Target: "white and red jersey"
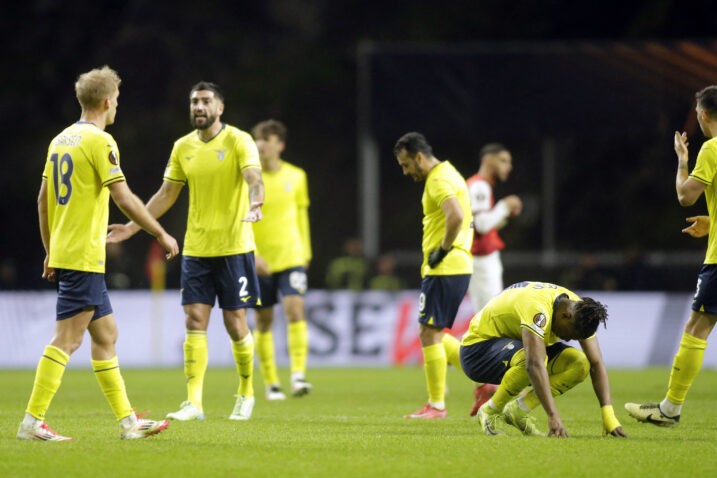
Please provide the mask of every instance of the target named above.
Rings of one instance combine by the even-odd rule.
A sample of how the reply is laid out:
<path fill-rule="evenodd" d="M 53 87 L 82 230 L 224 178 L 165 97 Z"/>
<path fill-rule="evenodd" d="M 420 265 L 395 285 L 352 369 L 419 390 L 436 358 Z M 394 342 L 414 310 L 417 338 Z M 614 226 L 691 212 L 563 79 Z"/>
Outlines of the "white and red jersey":
<path fill-rule="evenodd" d="M 505 224 L 510 212 L 506 203 L 502 200 L 495 204 L 494 199 L 492 185 L 489 181 L 476 173 L 466 180 L 470 197 L 474 223 L 474 237 L 471 249 L 471 253 L 475 256 L 484 256 L 504 248 L 504 243 L 498 233 L 498 229 Z"/>

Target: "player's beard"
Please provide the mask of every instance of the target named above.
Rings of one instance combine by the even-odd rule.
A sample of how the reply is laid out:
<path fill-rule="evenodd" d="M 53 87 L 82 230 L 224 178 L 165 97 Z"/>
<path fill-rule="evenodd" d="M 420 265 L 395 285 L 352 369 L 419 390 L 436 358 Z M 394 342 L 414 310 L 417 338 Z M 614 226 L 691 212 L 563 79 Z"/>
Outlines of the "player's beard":
<path fill-rule="evenodd" d="M 206 121 L 201 125 L 199 125 L 195 116 L 190 113 L 190 122 L 193 128 L 197 129 L 202 130 L 206 129 L 213 125 L 216 120 L 217 116 L 216 115 L 212 116 L 211 114 L 207 113 L 202 117 Z"/>

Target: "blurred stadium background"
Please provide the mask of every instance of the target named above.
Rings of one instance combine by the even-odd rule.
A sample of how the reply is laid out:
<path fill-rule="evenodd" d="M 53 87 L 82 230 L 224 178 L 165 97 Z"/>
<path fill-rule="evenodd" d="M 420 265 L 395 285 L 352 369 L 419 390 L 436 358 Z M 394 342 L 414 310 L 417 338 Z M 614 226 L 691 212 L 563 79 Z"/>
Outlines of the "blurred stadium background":
<path fill-rule="evenodd" d="M 0 176 L 2 231 L 0 238 L 0 289 L 47 289 L 38 274 L 43 254 L 36 226 L 36 193 L 49 139 L 80 114 L 72 89 L 77 73 L 105 63 L 117 69 L 124 80 L 117 122 L 110 130 L 118 142 L 130 185 L 145 201 L 157 189 L 173 141 L 188 131 L 187 91 L 199 79 L 217 81 L 227 93 L 225 120 L 246 130 L 265 117 L 279 118 L 290 127 L 286 158 L 306 168 L 310 180 L 312 241 L 317 253 L 309 274 L 312 287 L 323 288 L 327 262 L 341 254 L 345 237 L 361 236 L 369 262 L 385 252 L 393 255 L 407 287 L 418 286 L 421 187 L 402 177 L 390 150 L 397 136 L 409 130 L 421 130 L 432 142 L 438 158 L 451 160 L 466 177 L 477 170 L 476 151 L 487 141 L 503 141 L 513 152 L 515 168 L 509 182 L 497 188 L 496 197 L 515 192 L 525 199 L 525 213 L 504 229 L 506 284 L 529 277 L 561 282 L 577 288 L 628 290 L 691 290 L 706 245 L 679 233 L 686 216 L 706 211 L 702 201 L 690 209 L 681 209 L 674 198 L 672 131 L 683 128 L 690 134 L 693 157 L 702 141 L 693 113 L 693 91 L 717 81 L 716 21 L 708 2 L 583 2 L 579 4 L 519 2 L 509 9 L 496 2 L 452 1 L 437 11 L 434 1 L 386 2 L 272 0 L 265 2 L 148 2 L 144 1 L 68 2 L 33 0 L 6 6 L 1 21 L 3 88 L 1 111 L 5 173 Z M 113 288 L 148 288 L 146 266 L 149 238 L 140 236 L 111 254 L 107 277 Z M 183 237 L 187 194 L 163 221 L 177 238 Z M 167 288 L 178 287 L 179 260 L 167 267 Z M 123 219 L 115 209 L 112 221 Z"/>

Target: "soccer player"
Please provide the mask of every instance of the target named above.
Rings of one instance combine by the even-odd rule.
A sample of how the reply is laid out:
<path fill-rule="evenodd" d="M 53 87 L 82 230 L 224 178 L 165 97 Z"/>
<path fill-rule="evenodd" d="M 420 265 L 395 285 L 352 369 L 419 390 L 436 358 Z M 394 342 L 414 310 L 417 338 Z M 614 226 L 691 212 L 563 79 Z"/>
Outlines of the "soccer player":
<path fill-rule="evenodd" d="M 470 201 L 465 181 L 458 171 L 449 162 L 438 160 L 433 154 L 432 148 L 422 133 L 410 132 L 401 137 L 394 146 L 394 154 L 405 175 L 410 175 L 416 182 L 425 181 L 425 187 L 422 199 L 424 217 L 422 247 L 423 254 L 421 292 L 419 300 L 419 337 L 422 347 L 429 400 L 422 409 L 404 417 L 426 419 L 445 418 L 447 414 L 444 400 L 447 362 L 460 369 L 459 342 L 449 334 L 444 334 L 443 329 L 452 327 L 458 309 L 466 293 L 472 270 L 470 251 L 472 236 Z"/>
<path fill-rule="evenodd" d="M 223 312 L 224 325 L 231 339 L 233 353 L 239 377 L 237 399 L 229 418 L 233 420 L 248 420 L 251 416 L 255 401 L 252 382 L 254 347 L 252 336 L 246 322 L 246 308 L 260 305 L 259 287 L 254 264 L 254 239 L 251 224 L 261 219 L 264 191 L 257 149 L 250 135 L 221 121 L 224 105 L 224 96 L 216 83 L 198 82 L 190 91 L 190 122 L 196 130 L 175 141 L 161 187 L 146 205 L 153 217 L 160 217 L 173 205 L 185 184 L 189 187 L 189 210 L 183 251 L 181 275 L 181 298 L 186 320 L 186 338 L 184 344 L 184 370 L 187 381 L 188 398 L 177 411 L 166 416 L 178 420 L 204 420 L 202 399 L 203 383 L 208 361 L 207 332 L 211 310 L 217 297 Z M 124 225 L 112 225 L 108 241 L 119 242 L 128 238 L 138 230 L 138 226 L 131 222 Z"/>
<path fill-rule="evenodd" d="M 506 181 L 512 169 L 512 155 L 506 147 L 498 143 L 489 143 L 482 147 L 479 153 L 480 166 L 478 172 L 466 180 L 471 202 L 474 230 L 471 252 L 473 256 L 473 271 L 468 289 L 469 294 L 474 311 L 479 312 L 491 298 L 499 294 L 503 289 L 503 269 L 499 252 L 505 247 L 497 231 L 506 225 L 508 218 L 519 215 L 522 209 L 522 202 L 518 196 L 510 195 L 495 203 L 493 193 L 493 186 L 497 183 Z M 490 398 L 497 388 L 494 384 L 478 384 L 474 392 L 475 401 L 469 415 L 474 416 L 482 404 Z"/>
<path fill-rule="evenodd" d="M 685 207 L 693 205 L 704 191 L 708 209 L 709 217 L 700 216 L 687 219 L 692 225 L 682 231 L 696 237 L 702 237 L 709 231 L 708 246 L 704 263 L 698 276 L 697 287 L 690 316 L 685 325 L 679 348 L 674 358 L 666 396 L 660 403 L 626 403 L 625 407 L 630 415 L 642 422 L 652 423 L 661 426 L 673 427 L 678 425 L 682 407 L 689 389 L 701 368 L 708 337 L 717 322 L 717 234 L 712 228 L 717 222 L 711 220 L 717 213 L 717 207 L 714 183 L 717 173 L 717 86 L 712 85 L 696 93 L 696 108 L 697 120 L 704 135 L 709 139 L 703 143 L 692 172 L 688 176 L 688 145 L 686 133 L 674 132 L 674 147 L 678 160 L 676 179 L 676 190 L 679 203 Z"/>
<path fill-rule="evenodd" d="M 281 301 L 287 321 L 287 333 L 291 372 L 291 394 L 298 397 L 308 394 L 313 386 L 305 379 L 308 348 L 308 336 L 303 297 L 307 289 L 307 268 L 312 256 L 308 212 L 309 201 L 306 174 L 304 170 L 281 159 L 286 139 L 286 128 L 280 121 L 268 120 L 259 123 L 251 130 L 259 153 L 266 196 L 263 208 L 264 219 L 252 225 L 257 248 L 256 263 L 261 293 L 261 307 L 257 308 L 254 336 L 258 358 L 268 400 L 282 400 L 286 398 L 280 386 L 274 355 L 274 344 L 272 332 L 273 308 L 281 295 Z"/>
<path fill-rule="evenodd" d="M 505 226 L 509 218 L 519 215 L 522 209 L 522 202 L 517 195 L 510 195 L 495 203 L 493 193 L 493 186 L 499 182 L 505 182 L 513 168 L 511 153 L 500 143 L 490 143 L 482 147 L 479 153 L 480 165 L 478 172 L 466 180 L 471 200 L 474 227 L 475 231 L 471 251 L 473 258 L 473 272 L 468 290 L 474 310 L 479 312 L 491 298 L 499 294 L 503 289 L 502 266 L 499 252 L 504 248 L 504 244 L 497 231 Z"/>
<path fill-rule="evenodd" d="M 501 384 L 492 398 L 480 407 L 478 415 L 483 431 L 488 435 L 502 434 L 496 425 L 499 419 L 513 425 L 526 435 L 542 435 L 529 412 L 541 404 L 548 415 L 548 436 L 567 437 L 567 432 L 558 413 L 553 397 L 563 394 L 584 380 L 590 372 L 594 390 L 601 406 L 604 434 L 620 437 L 626 436 L 614 413 L 611 403 L 609 380 L 595 333 L 599 324 L 607 321 L 607 311 L 604 305 L 588 297 L 582 298 L 560 286 L 538 282 L 523 282 L 512 285 L 491 300 L 470 322 L 469 329 L 462 338 L 460 356 L 464 372 L 474 381 Z M 579 341 L 582 351 L 576 349 L 559 340 L 569 341 L 574 339 Z M 533 386 L 528 393 L 515 399 L 529 385 Z"/>
<path fill-rule="evenodd" d="M 156 237 L 167 252 L 168 259 L 178 254 L 178 244 L 147 211 L 142 203 L 129 189 L 119 163 L 119 150 L 112 136 L 103 130 L 115 121 L 121 80 L 115 71 L 106 66 L 81 74 L 75 84 L 76 95 L 82 109 L 80 120 L 62 131 L 50 144 L 39 193 L 38 208 L 41 237 L 46 252 L 42 278 L 57 282 L 56 326 L 52 340 L 45 348 L 37 368 L 34 384 L 25 415 L 17 434 L 18 439 L 42 441 L 67 441 L 73 439 L 54 432 L 44 421 L 49 406 L 58 389 L 71 354 L 81 345 L 85 331 L 89 332 L 92 342 L 91 353 L 93 370 L 101 388 L 119 422 L 121 439 L 143 438 L 160 432 L 168 426 L 168 422 L 147 420 L 136 416 L 128 399 L 115 350 L 118 332 L 104 278 L 106 253 L 105 249 L 110 195 L 121 210 L 143 228 Z"/>

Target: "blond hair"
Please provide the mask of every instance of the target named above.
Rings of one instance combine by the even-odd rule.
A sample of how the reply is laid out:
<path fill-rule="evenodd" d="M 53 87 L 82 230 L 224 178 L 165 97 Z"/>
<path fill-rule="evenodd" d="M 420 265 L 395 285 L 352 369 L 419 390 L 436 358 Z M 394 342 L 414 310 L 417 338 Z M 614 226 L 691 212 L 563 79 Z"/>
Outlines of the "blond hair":
<path fill-rule="evenodd" d="M 92 110 L 100 107 L 105 99 L 111 96 L 120 85 L 121 81 L 116 71 L 105 65 L 103 67 L 94 69 L 79 76 L 75 84 L 76 96 L 83 110 Z"/>

